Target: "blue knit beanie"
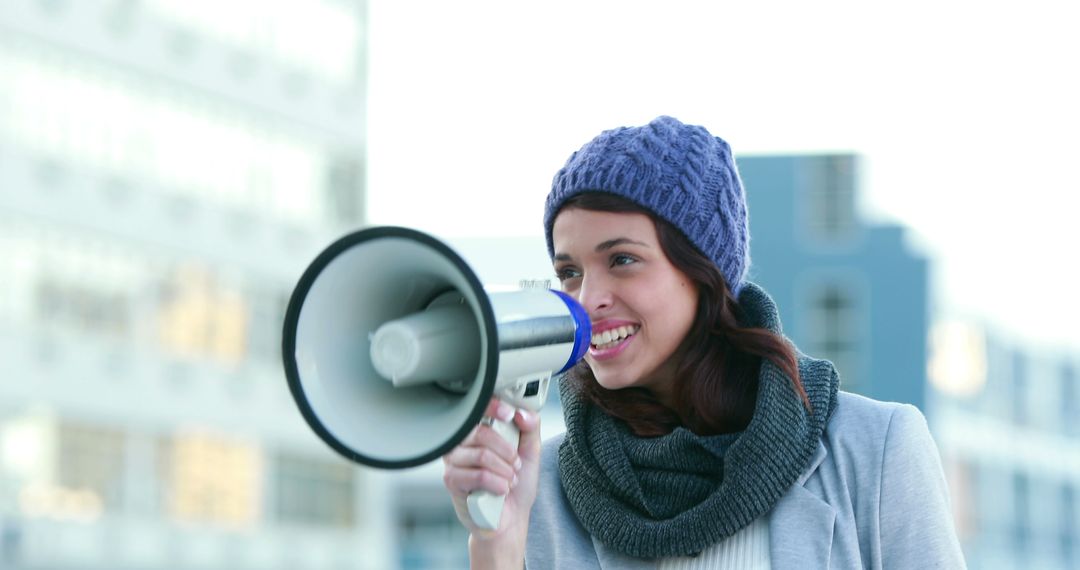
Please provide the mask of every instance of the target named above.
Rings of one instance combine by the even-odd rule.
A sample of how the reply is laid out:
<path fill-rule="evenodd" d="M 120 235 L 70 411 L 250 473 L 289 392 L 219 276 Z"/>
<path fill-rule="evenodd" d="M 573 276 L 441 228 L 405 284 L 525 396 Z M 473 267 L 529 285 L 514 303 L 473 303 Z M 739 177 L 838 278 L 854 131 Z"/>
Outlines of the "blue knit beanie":
<path fill-rule="evenodd" d="M 707 257 L 717 265 L 736 298 L 742 287 L 749 264 L 749 232 L 745 194 L 729 145 L 702 127 L 686 125 L 671 117 L 662 116 L 641 127 L 623 127 L 603 132 L 572 155 L 554 178 L 546 203 L 544 222 L 549 255 L 554 256 L 552 233 L 555 217 L 568 198 L 587 192 L 605 192 L 628 199 L 674 225 Z"/>

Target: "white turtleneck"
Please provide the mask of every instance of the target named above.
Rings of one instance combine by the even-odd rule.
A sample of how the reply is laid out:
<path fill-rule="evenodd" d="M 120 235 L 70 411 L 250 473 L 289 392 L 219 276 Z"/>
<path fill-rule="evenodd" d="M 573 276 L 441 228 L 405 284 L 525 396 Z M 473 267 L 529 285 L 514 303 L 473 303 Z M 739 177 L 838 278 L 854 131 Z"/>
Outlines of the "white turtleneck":
<path fill-rule="evenodd" d="M 750 524 L 726 539 L 709 547 L 695 557 L 674 557 L 661 560 L 658 566 L 659 570 L 769 570 L 771 566 L 769 546 L 769 518 L 766 514 L 759 517 Z"/>

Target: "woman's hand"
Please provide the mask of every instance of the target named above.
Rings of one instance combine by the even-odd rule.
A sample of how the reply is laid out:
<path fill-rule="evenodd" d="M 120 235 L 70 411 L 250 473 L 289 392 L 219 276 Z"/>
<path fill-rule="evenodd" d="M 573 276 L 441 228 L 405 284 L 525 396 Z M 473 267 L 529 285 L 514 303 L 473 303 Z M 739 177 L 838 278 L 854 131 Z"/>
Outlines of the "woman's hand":
<path fill-rule="evenodd" d="M 458 517 L 471 532 L 470 552 L 474 568 L 487 567 L 519 567 L 523 559 L 530 511 L 537 494 L 541 443 L 538 414 L 524 410 L 515 410 L 511 405 L 493 398 L 484 414 L 502 421 L 513 421 L 521 433 L 517 450 L 488 425 L 478 425 L 462 443 L 444 457 L 444 482 L 451 495 Z M 498 529 L 490 530 L 477 527 L 470 518 L 466 501 L 469 494 L 479 490 L 506 496 Z"/>

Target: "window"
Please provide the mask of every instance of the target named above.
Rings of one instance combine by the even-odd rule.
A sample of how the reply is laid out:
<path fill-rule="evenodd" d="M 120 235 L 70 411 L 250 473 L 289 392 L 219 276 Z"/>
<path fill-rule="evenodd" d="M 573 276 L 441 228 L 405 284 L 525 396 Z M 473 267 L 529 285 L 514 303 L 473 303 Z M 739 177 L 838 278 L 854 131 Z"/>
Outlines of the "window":
<path fill-rule="evenodd" d="M 208 434 L 188 433 L 164 439 L 159 444 L 159 472 L 164 483 L 163 496 L 167 516 L 175 520 L 216 523 L 226 526 L 245 526 L 254 523 L 261 516 L 262 458 L 258 449 L 253 445 Z"/>
<path fill-rule="evenodd" d="M 854 295 L 851 289 L 838 283 L 831 283 L 813 289 L 810 295 L 805 330 L 807 340 L 805 349 L 810 356 L 831 361 L 840 373 L 842 385 L 846 390 L 858 391 L 859 383 L 859 350 L 860 346 L 859 321 L 859 309 Z"/>
<path fill-rule="evenodd" d="M 314 459 L 288 454 L 280 454 L 275 459 L 275 504 L 277 521 L 287 523 L 348 528 L 357 524 L 355 505 L 358 492 L 355 477 L 355 468 L 344 462 L 334 462 Z"/>
<path fill-rule="evenodd" d="M 1025 559 L 1027 554 L 1031 539 L 1030 494 L 1030 480 L 1028 475 L 1021 471 L 1015 471 L 1012 478 L 1014 515 L 1013 520 L 1013 537 L 1015 548 L 1020 559 Z"/>
<path fill-rule="evenodd" d="M 1076 495 L 1075 488 L 1070 482 L 1065 482 L 1061 487 L 1060 493 L 1061 513 L 1060 540 L 1063 568 L 1074 568 L 1073 562 L 1076 557 L 1076 542 L 1080 539 L 1077 535 L 1078 531 L 1076 517 Z"/>
<path fill-rule="evenodd" d="M 22 239 L 26 254 L 25 272 L 30 275 L 20 279 L 29 282 L 28 298 L 23 300 L 38 323 L 110 338 L 130 338 L 137 321 L 133 313 L 135 298 L 147 278 L 145 265 L 108 241 L 95 239 L 82 235 L 66 235 L 49 232 L 38 233 L 28 228 L 16 228 L 16 235 Z"/>
<path fill-rule="evenodd" d="M 804 158 L 800 170 L 800 183 L 806 206 L 803 210 L 804 222 L 809 230 L 809 235 L 821 241 L 831 241 L 849 239 L 857 226 L 855 214 L 855 158 L 849 154 Z"/>
<path fill-rule="evenodd" d="M 160 293 L 158 321 L 160 340 L 165 349 L 178 357 L 197 359 L 211 359 L 230 364 L 238 364 L 247 354 L 249 315 L 248 303 L 238 290 L 222 285 L 217 277 L 204 268 L 195 265 L 177 268 L 162 286 Z"/>
<path fill-rule="evenodd" d="M 56 504 L 64 510 L 91 511 L 97 510 L 116 511 L 123 507 L 123 477 L 125 461 L 125 438 L 123 432 L 113 429 L 63 421 L 60 425 L 57 455 L 57 493 L 67 497 Z M 68 512 L 67 515 L 88 514 Z"/>
<path fill-rule="evenodd" d="M 327 217 L 344 224 L 355 224 L 363 221 L 364 190 L 363 185 L 364 175 L 364 165 L 360 156 L 362 151 L 357 149 L 354 154 L 339 157 L 330 163 L 326 183 L 326 197 Z"/>
<path fill-rule="evenodd" d="M 1029 422 L 1028 411 L 1028 391 L 1029 389 L 1027 375 L 1028 371 L 1028 365 L 1026 357 L 1019 351 L 1015 351 L 1012 356 L 1012 396 L 1011 400 L 1012 404 L 1012 415 L 1013 421 L 1019 425 L 1024 425 Z"/>
<path fill-rule="evenodd" d="M 1080 414 L 1080 391 L 1077 386 L 1078 380 L 1075 367 L 1069 363 L 1062 365 L 1061 374 L 1061 425 L 1067 435 L 1077 435 L 1080 431 L 1080 427 L 1075 420 Z"/>
<path fill-rule="evenodd" d="M 109 336 L 122 337 L 128 333 L 131 319 L 129 300 L 121 293 L 101 290 L 82 282 L 64 280 L 45 276 L 36 283 L 35 292 L 35 312 L 44 323 L 55 323 L 70 328 Z"/>

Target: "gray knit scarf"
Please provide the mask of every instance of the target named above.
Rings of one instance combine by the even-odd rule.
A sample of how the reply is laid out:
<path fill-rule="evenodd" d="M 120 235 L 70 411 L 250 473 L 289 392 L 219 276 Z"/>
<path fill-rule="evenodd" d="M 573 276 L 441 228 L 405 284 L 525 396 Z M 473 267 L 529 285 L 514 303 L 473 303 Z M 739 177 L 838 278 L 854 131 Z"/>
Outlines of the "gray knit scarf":
<path fill-rule="evenodd" d="M 814 413 L 809 412 L 793 387 L 790 378 L 766 359 L 762 359 L 757 400 L 752 420 L 742 433 L 701 437 L 681 427 L 662 437 L 638 438 L 623 424 L 583 401 L 565 381 L 560 387 L 567 428 L 566 436 L 559 449 L 559 465 L 563 487 L 574 513 L 587 531 L 606 546 L 635 558 L 653 558 L 693 555 L 730 536 L 767 512 L 797 479 L 812 458 L 827 421 L 835 406 L 839 379 L 831 363 L 799 355 L 799 372 Z M 782 332 L 775 302 L 760 288 L 748 282 L 739 295 L 745 325 Z"/>

